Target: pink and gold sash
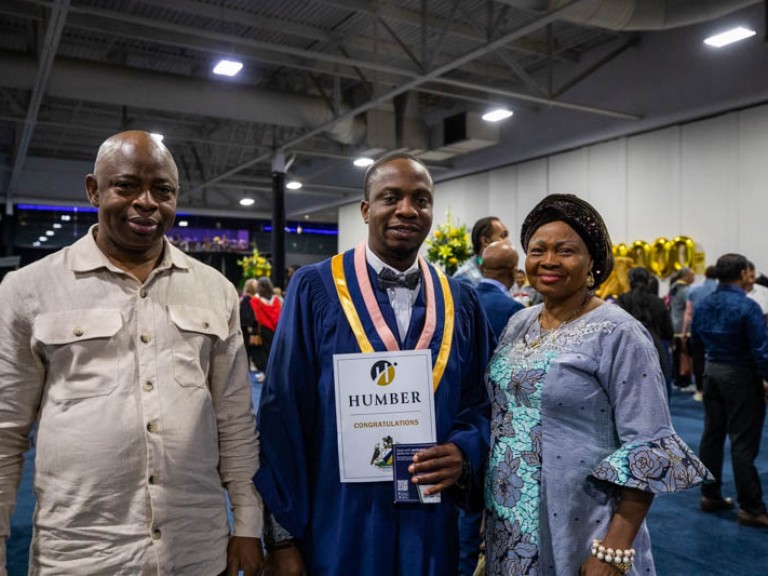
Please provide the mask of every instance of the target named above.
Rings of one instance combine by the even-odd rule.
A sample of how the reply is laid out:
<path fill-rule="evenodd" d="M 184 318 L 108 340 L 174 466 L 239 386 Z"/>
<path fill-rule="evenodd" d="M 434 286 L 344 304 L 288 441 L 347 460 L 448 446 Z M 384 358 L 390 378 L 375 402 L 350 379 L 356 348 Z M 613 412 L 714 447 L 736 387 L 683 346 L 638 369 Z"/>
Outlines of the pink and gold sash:
<path fill-rule="evenodd" d="M 379 337 L 388 351 L 396 351 L 400 350 L 397 340 L 384 319 L 380 309 L 368 275 L 365 252 L 365 241 L 356 246 L 354 253 L 354 265 L 355 273 L 367 312 L 373 323 Z M 365 332 L 357 310 L 350 294 L 343 265 L 343 254 L 338 254 L 332 258 L 331 268 L 338 296 L 348 322 L 362 352 L 367 353 L 375 351 Z M 436 391 L 446 367 L 452 343 L 454 323 L 454 304 L 447 278 L 440 270 L 434 269 L 440 282 L 443 296 L 445 316 L 442 339 L 437 358 L 433 367 L 433 389 Z M 425 323 L 415 349 L 428 349 L 434 336 L 437 314 L 435 288 L 429 267 L 424 259 L 419 255 L 419 266 L 422 272 L 427 305 Z"/>

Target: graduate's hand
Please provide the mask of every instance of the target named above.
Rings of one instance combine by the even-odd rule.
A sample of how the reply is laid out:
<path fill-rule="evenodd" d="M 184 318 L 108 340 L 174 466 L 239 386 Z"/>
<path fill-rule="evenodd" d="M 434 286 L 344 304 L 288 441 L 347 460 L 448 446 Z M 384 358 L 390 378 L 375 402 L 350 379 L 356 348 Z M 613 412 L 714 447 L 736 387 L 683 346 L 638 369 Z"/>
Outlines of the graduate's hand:
<path fill-rule="evenodd" d="M 434 484 L 424 491 L 426 495 L 436 494 L 455 484 L 461 476 L 463 464 L 463 454 L 455 443 L 446 443 L 423 450 L 414 455 L 413 462 L 408 469 L 413 476 L 412 481 L 417 484 Z"/>
<path fill-rule="evenodd" d="M 579 576 L 620 576 L 622 573 L 615 567 L 605 562 L 598 560 L 595 556 L 590 556 L 582 565 L 579 572 Z"/>
<path fill-rule="evenodd" d="M 263 566 L 263 557 L 261 540 L 257 538 L 232 536 L 229 541 L 227 551 L 227 576 L 237 576 L 240 570 L 244 576 L 260 576 Z"/>
<path fill-rule="evenodd" d="M 266 576 L 308 576 L 299 549 L 295 546 L 290 547 L 268 552 L 267 559 L 267 567 L 265 573 Z"/>

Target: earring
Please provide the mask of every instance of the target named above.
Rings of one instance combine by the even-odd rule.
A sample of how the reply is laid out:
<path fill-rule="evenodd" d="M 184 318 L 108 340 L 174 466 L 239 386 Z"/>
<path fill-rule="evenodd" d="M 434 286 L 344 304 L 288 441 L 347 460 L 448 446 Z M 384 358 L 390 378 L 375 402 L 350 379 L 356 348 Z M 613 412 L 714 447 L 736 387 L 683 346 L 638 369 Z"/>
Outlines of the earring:
<path fill-rule="evenodd" d="M 595 280 L 593 272 L 590 270 L 588 273 L 586 281 L 586 287 L 590 289 L 595 285 Z"/>

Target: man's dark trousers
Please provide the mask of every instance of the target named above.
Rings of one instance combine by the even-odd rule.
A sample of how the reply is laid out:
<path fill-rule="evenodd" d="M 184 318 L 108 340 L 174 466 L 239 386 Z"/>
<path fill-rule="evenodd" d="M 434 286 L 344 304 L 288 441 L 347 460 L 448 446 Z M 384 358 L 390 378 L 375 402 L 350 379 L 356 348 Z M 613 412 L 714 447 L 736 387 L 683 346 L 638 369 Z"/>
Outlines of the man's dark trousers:
<path fill-rule="evenodd" d="M 731 442 L 731 454 L 738 501 L 741 509 L 752 514 L 760 514 L 766 511 L 762 498 L 761 484 L 754 462 L 759 453 L 761 436 L 766 411 L 762 381 L 754 369 L 731 364 L 707 362 L 705 374 L 703 397 L 705 412 L 705 426 L 701 441 L 700 459 L 716 477 L 716 483 L 702 485 L 702 495 L 711 498 L 720 498 L 721 492 L 724 442 L 727 434 Z"/>

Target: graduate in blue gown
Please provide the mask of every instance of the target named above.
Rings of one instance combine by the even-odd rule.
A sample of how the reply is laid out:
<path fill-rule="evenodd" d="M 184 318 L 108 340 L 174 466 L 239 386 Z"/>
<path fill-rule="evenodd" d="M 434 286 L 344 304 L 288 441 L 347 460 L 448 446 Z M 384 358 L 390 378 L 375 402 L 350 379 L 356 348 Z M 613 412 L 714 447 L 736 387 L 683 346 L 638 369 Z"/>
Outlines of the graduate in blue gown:
<path fill-rule="evenodd" d="M 458 567 L 457 505 L 469 505 L 473 487 L 479 487 L 488 450 L 489 406 L 482 377 L 494 339 L 473 289 L 446 276 L 416 257 L 432 222 L 432 180 L 422 162 L 400 153 L 380 159 L 366 174 L 362 214 L 370 230 L 367 244 L 316 265 L 302 267 L 293 277 L 275 338 L 259 412 L 262 451 L 261 468 L 254 479 L 269 511 L 269 555 L 279 574 L 305 571 L 311 575 L 455 575 Z M 387 341 L 370 308 L 371 297 L 401 350 L 415 349 L 424 339 L 422 333 L 433 319 L 433 334 L 428 343 L 436 376 L 435 403 L 437 446 L 419 455 L 412 468 L 419 483 L 435 484 L 442 497 L 441 504 L 394 505 L 392 482 L 340 483 L 333 362 L 333 354 L 360 353 L 366 339 L 373 351 L 387 351 Z M 377 268 L 385 267 L 400 273 L 421 269 L 417 287 L 404 290 L 411 303 L 409 323 L 403 325 L 403 312 L 397 301 L 398 290 L 377 288 Z M 341 302 L 346 298 L 360 319 L 357 335 Z M 368 308 L 363 297 L 368 282 Z"/>

